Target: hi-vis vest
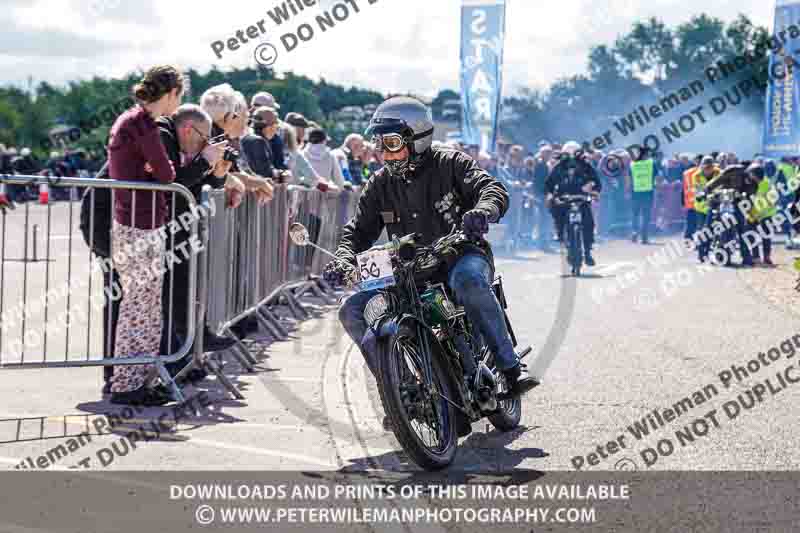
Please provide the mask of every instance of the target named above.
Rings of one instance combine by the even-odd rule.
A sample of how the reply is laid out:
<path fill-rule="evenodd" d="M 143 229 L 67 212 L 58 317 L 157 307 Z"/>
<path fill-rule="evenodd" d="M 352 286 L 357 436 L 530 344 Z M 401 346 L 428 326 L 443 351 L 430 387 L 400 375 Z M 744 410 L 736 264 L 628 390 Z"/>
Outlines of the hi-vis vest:
<path fill-rule="evenodd" d="M 695 196 L 695 191 L 693 183 L 693 175 L 697 169 L 697 167 L 693 167 L 686 170 L 683 174 L 684 205 L 685 210 L 694 210 Z"/>
<path fill-rule="evenodd" d="M 633 192 L 637 193 L 642 192 L 650 192 L 653 190 L 654 180 L 655 162 L 651 159 L 646 160 L 631 162 L 631 170 L 633 185 Z"/>
<path fill-rule="evenodd" d="M 772 186 L 768 178 L 766 177 L 759 182 L 757 190 L 753 200 L 753 207 L 749 214 L 750 222 L 759 222 L 777 214 L 777 208 L 774 203 L 770 200 L 769 195 Z M 789 179 L 788 174 L 786 179 Z"/>
<path fill-rule="evenodd" d="M 702 167 L 698 167 L 691 176 L 691 183 L 695 193 L 695 195 L 700 192 L 705 190 L 708 183 L 714 179 L 720 176 L 721 172 L 719 167 L 715 166 L 711 177 L 706 177 L 703 173 Z M 706 201 L 700 201 L 695 198 L 694 203 L 694 210 L 699 213 L 703 214 L 707 214 L 709 209 Z"/>
<path fill-rule="evenodd" d="M 787 163 L 780 163 L 777 167 L 779 171 L 783 173 L 787 183 L 791 182 L 797 177 L 798 173 L 798 169 L 794 165 Z"/>

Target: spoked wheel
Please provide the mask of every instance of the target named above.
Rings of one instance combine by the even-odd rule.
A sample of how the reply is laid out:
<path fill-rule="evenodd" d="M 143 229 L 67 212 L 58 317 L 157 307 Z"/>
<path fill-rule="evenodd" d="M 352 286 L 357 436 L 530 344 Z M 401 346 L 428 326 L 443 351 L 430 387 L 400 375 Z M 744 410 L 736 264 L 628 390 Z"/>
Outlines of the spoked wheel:
<path fill-rule="evenodd" d="M 582 244 L 580 227 L 577 225 L 570 225 L 570 249 L 569 254 L 572 271 L 573 276 L 578 277 L 580 276 L 582 264 Z"/>
<path fill-rule="evenodd" d="M 489 421 L 494 427 L 500 431 L 507 432 L 515 429 L 519 426 L 521 419 L 522 404 L 520 396 L 502 401 L 498 401 L 498 409 L 496 413 L 488 416 Z M 494 354 L 489 357 L 487 364 L 495 376 L 498 384 L 498 394 L 509 391 L 505 376 L 495 368 Z"/>
<path fill-rule="evenodd" d="M 380 344 L 380 376 L 384 405 L 387 414 L 391 419 L 394 433 L 404 450 L 414 463 L 426 470 L 441 470 L 452 463 L 457 449 L 456 416 L 455 409 L 445 398 L 454 399 L 451 388 L 436 352 L 432 354 L 433 383 L 429 390 L 424 383 L 424 367 L 421 348 L 415 328 L 403 324 L 396 334 Z"/>

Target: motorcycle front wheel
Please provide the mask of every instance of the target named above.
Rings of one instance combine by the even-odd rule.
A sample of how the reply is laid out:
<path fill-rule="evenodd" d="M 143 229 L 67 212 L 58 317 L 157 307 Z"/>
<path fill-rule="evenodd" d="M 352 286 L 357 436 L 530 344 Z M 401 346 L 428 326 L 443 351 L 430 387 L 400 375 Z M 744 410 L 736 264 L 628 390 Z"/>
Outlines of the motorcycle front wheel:
<path fill-rule="evenodd" d="M 454 395 L 437 352 L 433 350 L 431 363 L 433 374 L 431 390 L 427 389 L 423 378 L 424 374 L 423 351 L 415 328 L 403 323 L 395 334 L 379 344 L 380 382 L 385 411 L 392 423 L 393 431 L 403 449 L 414 463 L 426 470 L 433 471 L 440 470 L 450 465 L 454 459 L 457 448 L 456 415 L 455 409 L 445 398 L 453 399 Z"/>
<path fill-rule="evenodd" d="M 569 228 L 570 236 L 569 242 L 570 242 L 569 254 L 570 258 L 570 264 L 572 268 L 572 273 L 574 277 L 579 277 L 581 273 L 582 263 L 582 242 L 581 240 L 582 234 L 580 225 L 576 224 L 570 224 Z"/>

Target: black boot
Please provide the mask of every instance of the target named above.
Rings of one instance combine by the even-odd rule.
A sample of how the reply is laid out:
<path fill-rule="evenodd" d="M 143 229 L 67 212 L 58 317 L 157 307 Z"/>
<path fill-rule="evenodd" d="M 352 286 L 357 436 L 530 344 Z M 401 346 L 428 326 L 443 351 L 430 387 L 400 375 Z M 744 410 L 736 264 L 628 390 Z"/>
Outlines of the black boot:
<path fill-rule="evenodd" d="M 592 255 L 591 250 L 585 250 L 584 257 L 585 255 L 585 262 L 587 266 L 592 267 L 596 266 L 596 264 L 595 260 Z"/>
<path fill-rule="evenodd" d="M 507 386 L 507 392 L 498 394 L 497 399 L 503 401 L 518 397 L 528 392 L 540 384 L 537 380 L 531 377 L 520 379 L 521 373 L 521 367 L 519 363 L 510 369 L 503 371 Z"/>
<path fill-rule="evenodd" d="M 163 391 L 142 386 L 138 389 L 132 391 L 118 392 L 111 394 L 110 402 L 116 404 L 131 405 L 154 406 L 159 406 L 164 405 L 172 400 L 171 396 L 167 394 Z"/>

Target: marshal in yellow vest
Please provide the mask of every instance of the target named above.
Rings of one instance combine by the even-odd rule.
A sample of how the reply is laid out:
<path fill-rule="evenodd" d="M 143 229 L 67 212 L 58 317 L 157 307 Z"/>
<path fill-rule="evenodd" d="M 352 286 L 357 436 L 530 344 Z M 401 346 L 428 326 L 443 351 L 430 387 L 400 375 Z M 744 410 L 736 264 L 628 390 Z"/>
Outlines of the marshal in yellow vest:
<path fill-rule="evenodd" d="M 639 161 L 631 163 L 631 170 L 633 185 L 633 192 L 637 193 L 644 192 L 649 192 L 653 191 L 654 185 L 655 162 L 651 159 Z"/>

